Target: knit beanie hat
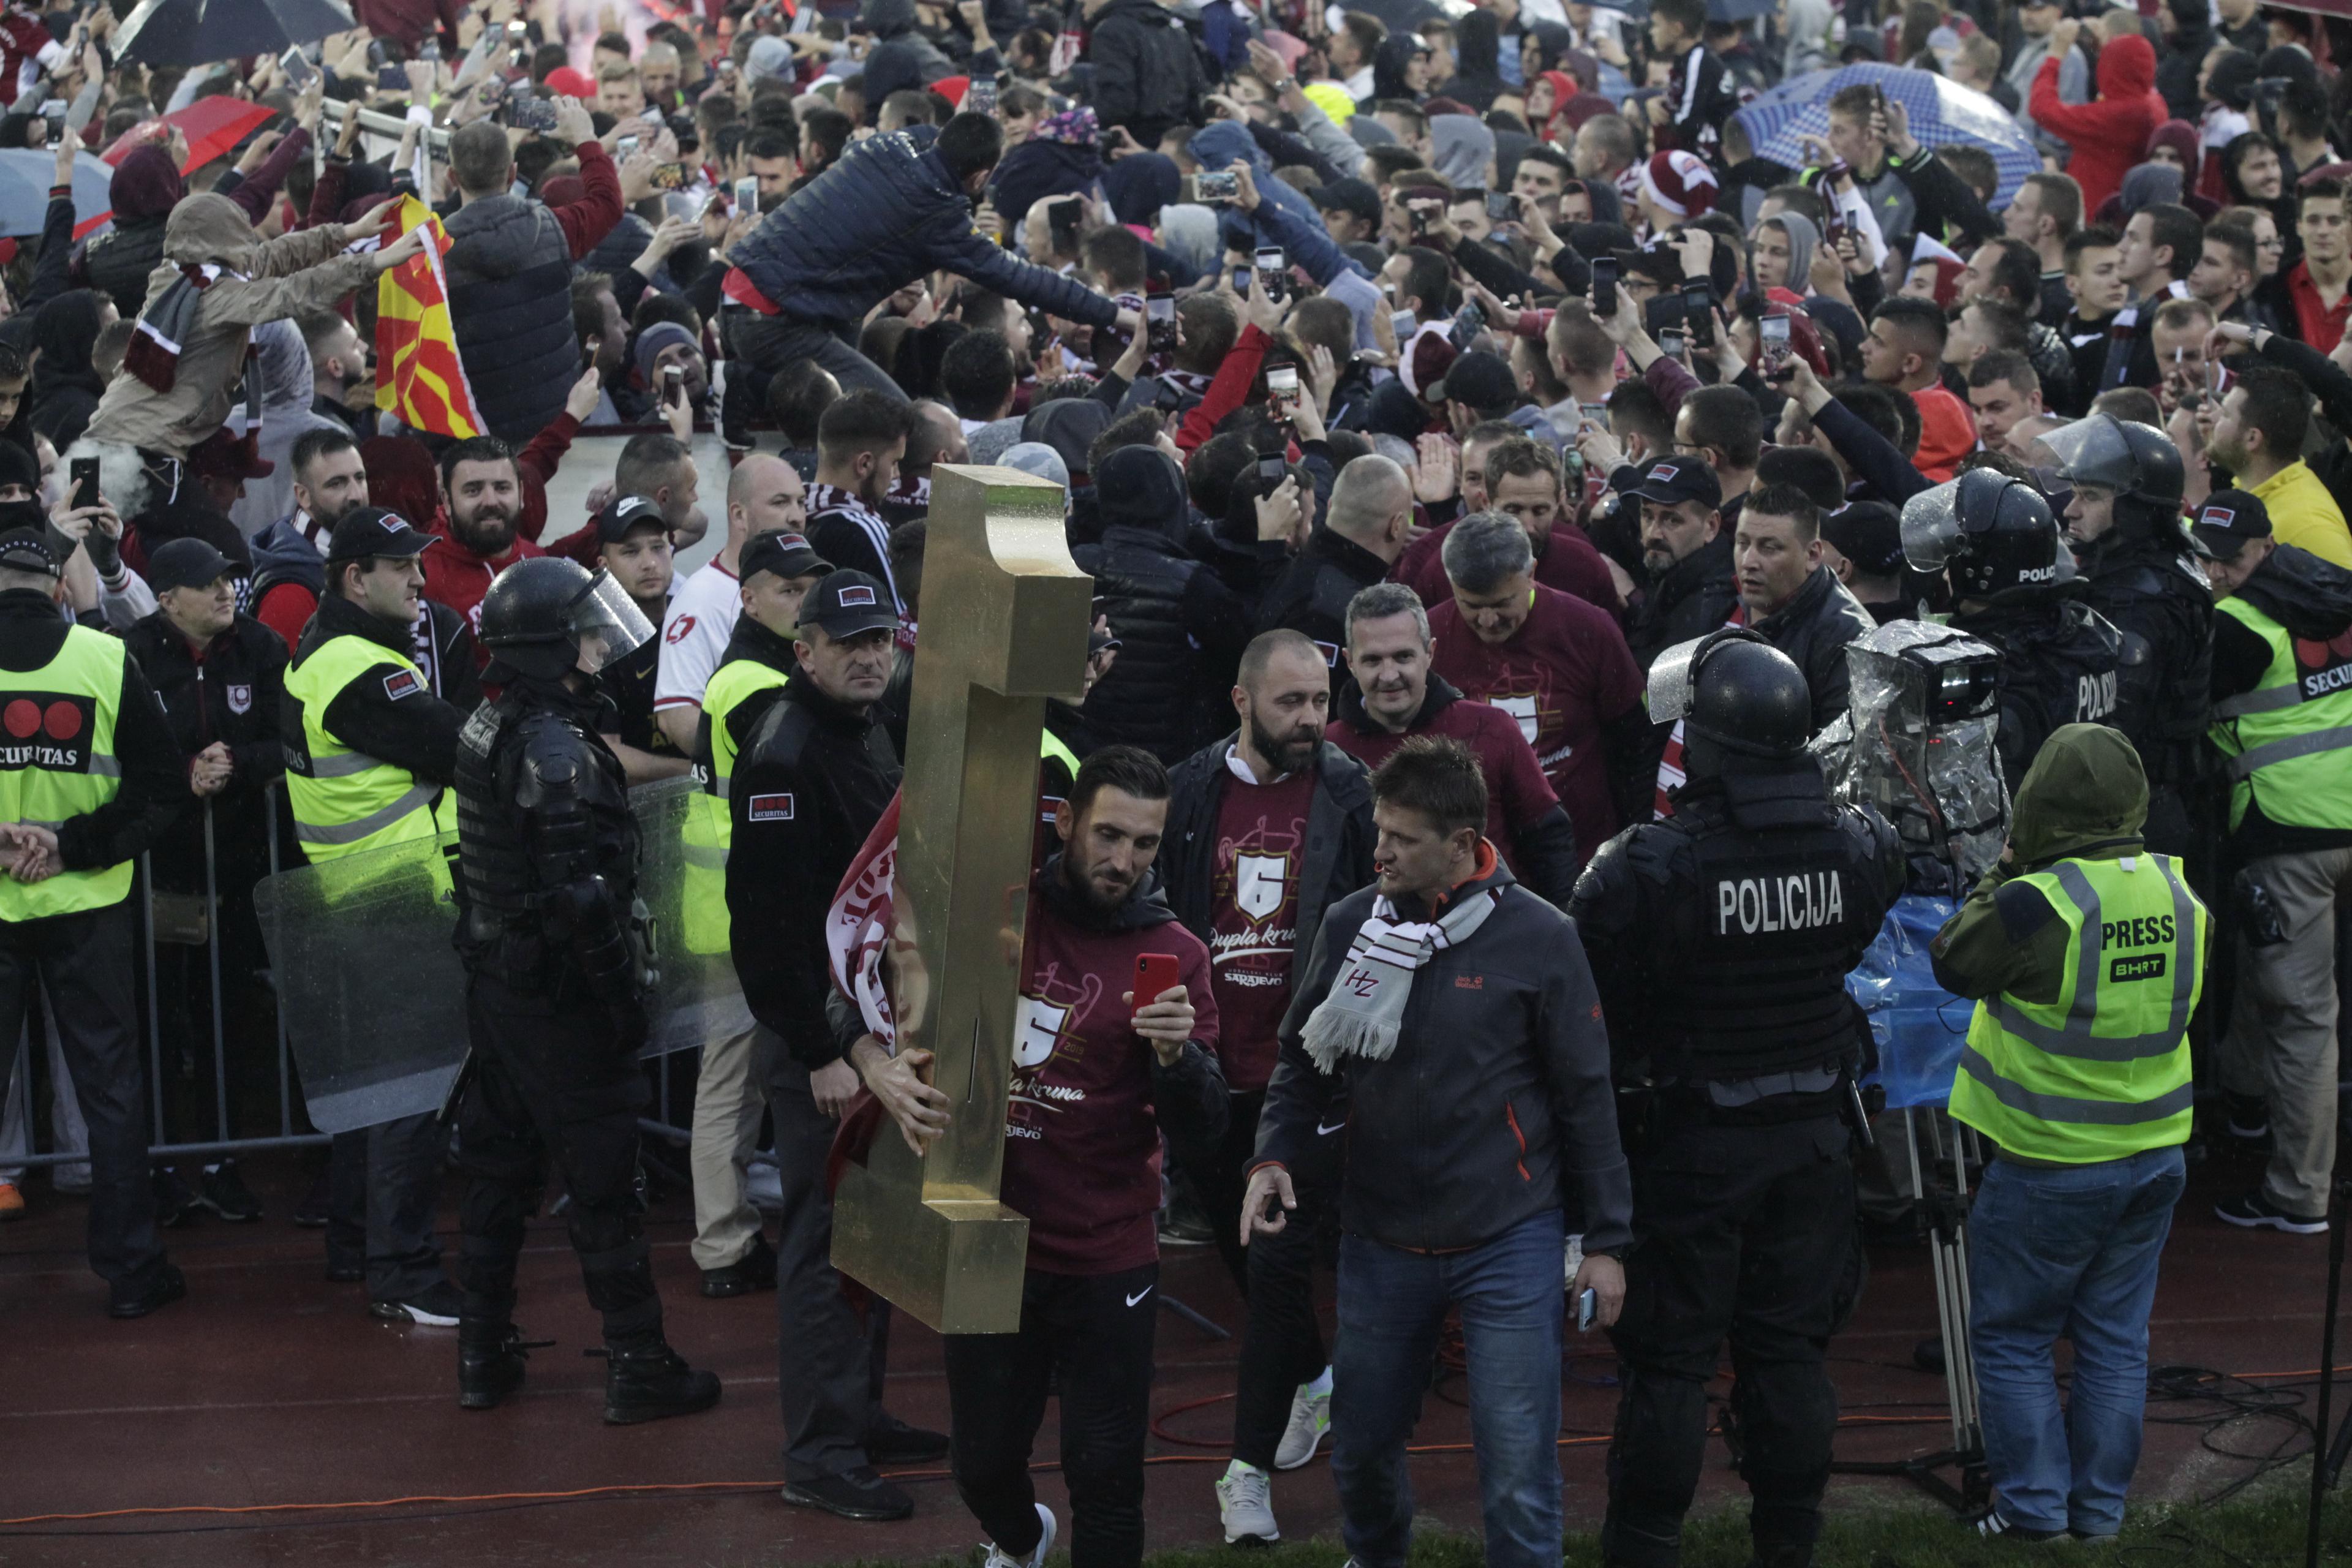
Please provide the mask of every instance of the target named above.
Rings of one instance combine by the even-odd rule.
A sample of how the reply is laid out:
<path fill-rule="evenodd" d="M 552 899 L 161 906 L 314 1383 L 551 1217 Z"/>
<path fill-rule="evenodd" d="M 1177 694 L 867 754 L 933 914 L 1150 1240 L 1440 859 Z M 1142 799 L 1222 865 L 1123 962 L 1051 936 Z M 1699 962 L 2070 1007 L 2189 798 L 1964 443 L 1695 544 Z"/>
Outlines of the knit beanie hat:
<path fill-rule="evenodd" d="M 1650 199 L 1673 216 L 1687 218 L 1711 211 L 1719 187 L 1717 176 L 1703 160 L 1687 152 L 1669 151 L 1654 153 L 1643 170 L 1643 184 Z"/>

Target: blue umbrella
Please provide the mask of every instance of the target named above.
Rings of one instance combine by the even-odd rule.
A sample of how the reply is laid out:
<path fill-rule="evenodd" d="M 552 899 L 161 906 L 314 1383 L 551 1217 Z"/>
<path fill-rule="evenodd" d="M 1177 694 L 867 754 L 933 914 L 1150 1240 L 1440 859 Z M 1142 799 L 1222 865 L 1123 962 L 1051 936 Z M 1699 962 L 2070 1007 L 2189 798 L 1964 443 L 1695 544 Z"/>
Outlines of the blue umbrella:
<path fill-rule="evenodd" d="M 40 235 L 43 228 L 55 167 L 55 153 L 46 150 L 20 149 L 0 150 L 0 236 L 22 237 Z M 81 217 L 108 212 L 110 206 L 110 185 L 114 171 L 91 153 L 77 153 L 70 181 L 77 212 Z"/>
<path fill-rule="evenodd" d="M 1806 73 L 1759 95 L 1733 116 L 1747 132 L 1757 156 L 1796 168 L 1805 164 L 1801 137 L 1826 138 L 1829 98 L 1848 85 L 1874 85 L 1907 109 L 1911 133 L 1927 146 L 1967 144 L 1984 148 L 1994 159 L 1999 183 L 1990 206 L 2005 207 L 2026 178 L 2042 168 L 2040 154 L 2018 122 L 1990 97 L 1927 70 L 1871 63 Z"/>

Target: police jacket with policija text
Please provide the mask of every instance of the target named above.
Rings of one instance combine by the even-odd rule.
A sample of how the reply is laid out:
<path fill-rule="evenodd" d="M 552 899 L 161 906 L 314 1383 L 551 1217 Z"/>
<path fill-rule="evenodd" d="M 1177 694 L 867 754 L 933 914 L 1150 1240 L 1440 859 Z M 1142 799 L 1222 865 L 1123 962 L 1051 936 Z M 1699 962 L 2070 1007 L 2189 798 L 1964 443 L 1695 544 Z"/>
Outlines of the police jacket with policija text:
<path fill-rule="evenodd" d="M 1482 874 L 1454 890 L 1456 900 L 1497 889 L 1499 902 L 1469 942 L 1436 952 L 1414 973 L 1393 1054 L 1381 1060 L 1345 1058 L 1337 1075 L 1319 1072 L 1300 1039 L 1308 1018 L 1328 994 L 1379 893 L 1367 887 L 1326 911 L 1308 968 L 1282 1024 L 1280 1054 L 1265 1094 L 1254 1165 L 1307 1161 L 1343 1092 L 1347 1137 L 1340 1220 L 1348 1233 L 1408 1250 L 1473 1247 L 1550 1208 L 1579 1215 L 1588 1251 L 1616 1250 L 1630 1241 L 1632 1184 L 1619 1139 L 1602 1008 L 1573 921 L 1518 884 L 1489 846 L 1481 846 Z M 1419 921 L 1426 912 L 1410 900 L 1399 915 Z"/>
<path fill-rule="evenodd" d="M 2120 527 L 2086 548 L 2077 567 L 2086 603 L 2119 634 L 2115 702 L 2100 719 L 2121 730 L 2139 752 L 2154 785 L 2184 784 L 2207 725 L 2214 616 L 2212 594 L 2173 529 L 2158 541 L 2119 539 Z"/>
<path fill-rule="evenodd" d="M 2117 722 L 2118 668 L 2125 640 L 2116 627 L 2084 602 L 2080 580 L 2048 585 L 2028 585 L 2005 591 L 1986 607 L 1954 613 L 1950 626 L 1994 647 L 2000 654 L 1998 725 L 1994 742 L 2005 784 L 2013 798 L 2041 746 L 2056 729 L 2070 722 Z"/>
<path fill-rule="evenodd" d="M 1627 828 L 1601 848 L 1584 871 L 1570 906 L 1599 980 L 1622 1074 L 1634 1076 L 1643 1059 L 1656 1080 L 1700 1084 L 1849 1065 L 1858 1056 L 1860 1016 L 1844 990 L 1844 978 L 1879 931 L 1885 913 L 1905 885 L 1906 863 L 1896 831 L 1874 811 L 1834 801 L 1812 757 L 1771 770 L 1726 773 L 1677 789 L 1671 819 Z"/>
<path fill-rule="evenodd" d="M 63 822 L 57 830 L 60 867 L 68 871 L 103 870 L 144 854 L 174 820 L 188 792 L 184 763 L 148 680 L 135 658 L 125 658 L 114 736 L 115 756 L 121 767 L 121 784 L 113 801 Z M 33 589 L 0 590 L 0 711 L 16 697 L 36 695 L 22 677 L 55 661 L 71 626 L 47 595 Z M 14 732 L 0 727 L 0 761 L 19 740 Z"/>
<path fill-rule="evenodd" d="M 1116 325 L 1117 308 L 1108 299 L 1050 270 L 1020 260 L 976 228 L 971 201 L 931 145 L 936 132 L 922 127 L 854 141 L 835 163 L 772 212 L 732 252 L 734 264 L 767 300 L 792 320 L 835 325 L 861 321 L 877 304 L 907 283 L 934 270 L 952 270 L 978 286 L 1063 318 L 1102 328 Z"/>
<path fill-rule="evenodd" d="M 271 629 L 244 614 L 200 650 L 158 609 L 124 632 L 124 644 L 154 689 L 177 749 L 189 761 L 216 742 L 226 744 L 232 765 L 229 782 L 211 801 L 216 834 L 245 852 L 266 850 L 264 807 L 268 786 L 284 776 L 284 679 L 289 659 L 285 646 Z M 202 887 L 202 801 L 184 790 L 176 830 L 155 851 L 156 873 L 173 887 Z"/>
<path fill-rule="evenodd" d="M 458 706 L 434 694 L 425 683 L 390 657 L 347 684 L 328 704 L 320 726 L 345 747 L 408 772 L 418 780 L 446 786 L 454 782 L 458 735 L 467 716 Z M 321 600 L 297 648 L 289 668 L 298 668 L 313 651 L 337 637 L 353 636 L 376 644 L 402 658 L 413 658 L 413 631 L 410 624 L 390 625 L 347 598 L 334 594 Z M 300 717 L 289 697 L 282 721 L 285 744 L 290 748 L 303 744 Z"/>
<path fill-rule="evenodd" d="M 624 766 L 599 735 L 610 707 L 593 689 L 577 694 L 557 681 L 519 678 L 467 719 L 458 744 L 456 783 L 461 918 L 455 942 L 468 968 L 519 990 L 551 994 L 559 1001 L 628 1002 L 640 996 L 645 965 L 632 946 L 630 915 L 637 880 L 640 831 L 629 807 Z"/>
<path fill-rule="evenodd" d="M 803 672 L 796 672 L 755 729 L 736 761 L 728 805 L 732 834 L 725 880 L 735 966 L 754 1019 L 781 1037 L 786 1049 L 775 1068 L 780 1080 L 825 1066 L 844 1054 L 826 1021 L 825 1003 L 833 988 L 824 931 L 824 921 L 845 871 L 889 802 L 902 773 L 887 734 L 870 714 L 855 711 L 824 694 Z"/>
<path fill-rule="evenodd" d="M 1295 984 L 1313 950 L 1318 931 L 1328 908 L 1371 881 L 1375 833 L 1368 772 L 1360 763 L 1325 740 L 1316 757 L 1317 784 L 1309 805 L 1306 839 L 1297 881 L 1297 936 L 1289 972 Z M 1212 942 L 1214 912 L 1213 897 L 1220 807 L 1225 789 L 1234 782 L 1225 760 L 1239 739 L 1237 731 L 1193 754 L 1171 771 L 1169 809 L 1158 862 L 1165 896 L 1181 922 L 1205 943 Z"/>

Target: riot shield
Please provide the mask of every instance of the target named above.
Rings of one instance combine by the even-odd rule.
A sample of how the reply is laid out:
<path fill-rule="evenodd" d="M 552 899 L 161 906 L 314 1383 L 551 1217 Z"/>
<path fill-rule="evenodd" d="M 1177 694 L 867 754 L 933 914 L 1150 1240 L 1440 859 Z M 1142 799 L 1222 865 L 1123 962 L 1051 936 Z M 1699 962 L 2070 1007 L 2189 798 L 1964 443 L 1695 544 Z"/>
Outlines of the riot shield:
<path fill-rule="evenodd" d="M 457 916 L 450 888 L 451 834 L 278 873 L 257 885 L 256 901 L 289 1041 L 313 1124 L 336 1133 L 442 1108 L 467 1047 L 465 972 L 451 942 Z M 630 792 L 642 838 L 638 886 L 648 966 L 658 974 L 646 1005 L 652 1025 L 643 1056 L 659 1056 L 750 1028 L 751 1020 L 729 952 L 692 953 L 676 940 L 688 897 L 723 897 L 723 882 L 705 887 L 687 879 L 687 824 L 698 809 L 695 781 L 678 777 Z"/>
<path fill-rule="evenodd" d="M 271 875 L 256 885 L 255 900 L 287 1035 L 312 1122 L 323 1132 L 342 1132 L 441 1108 L 467 1049 L 464 972 L 451 942 L 457 917 L 444 847 L 455 844 L 455 833 L 419 839 Z"/>

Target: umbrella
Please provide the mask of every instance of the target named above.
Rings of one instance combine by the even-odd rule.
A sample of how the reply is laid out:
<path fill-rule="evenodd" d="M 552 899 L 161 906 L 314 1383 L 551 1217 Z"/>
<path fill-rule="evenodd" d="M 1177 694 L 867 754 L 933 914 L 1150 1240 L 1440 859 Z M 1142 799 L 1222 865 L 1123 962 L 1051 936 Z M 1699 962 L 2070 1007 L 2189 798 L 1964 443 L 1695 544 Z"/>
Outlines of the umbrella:
<path fill-rule="evenodd" d="M 2029 136 L 1993 99 L 1939 75 L 1920 69 L 1867 63 L 1807 73 L 1759 95 L 1734 116 L 1748 133 L 1757 156 L 1795 168 L 1805 164 L 1800 137 L 1826 138 L 1829 98 L 1853 84 L 1878 85 L 1889 99 L 1906 105 L 1912 133 L 1925 145 L 1973 144 L 1990 152 L 1996 164 L 1998 186 L 1990 206 L 2005 207 L 2028 175 L 2041 171 L 2042 161 Z"/>
<path fill-rule="evenodd" d="M 115 37 L 117 57 L 159 66 L 194 66 L 257 56 L 275 56 L 294 45 L 318 42 L 331 34 L 351 30 L 357 25 L 343 0 L 142 0 Z"/>
<path fill-rule="evenodd" d="M 181 171 L 184 174 L 229 153 L 277 112 L 267 106 L 222 94 L 204 99 L 162 117 L 162 123 L 178 128 L 187 142 L 188 157 Z M 155 121 L 147 121 L 121 136 L 101 156 L 108 164 L 120 164 L 131 152 L 154 139 Z"/>
<path fill-rule="evenodd" d="M 53 152 L 22 148 L 0 151 L 0 237 L 35 237 L 42 232 L 55 166 Z M 77 213 L 102 215 L 76 230 L 78 237 L 104 222 L 111 203 L 109 195 L 110 169 L 93 155 L 77 153 L 70 179 Z"/>

